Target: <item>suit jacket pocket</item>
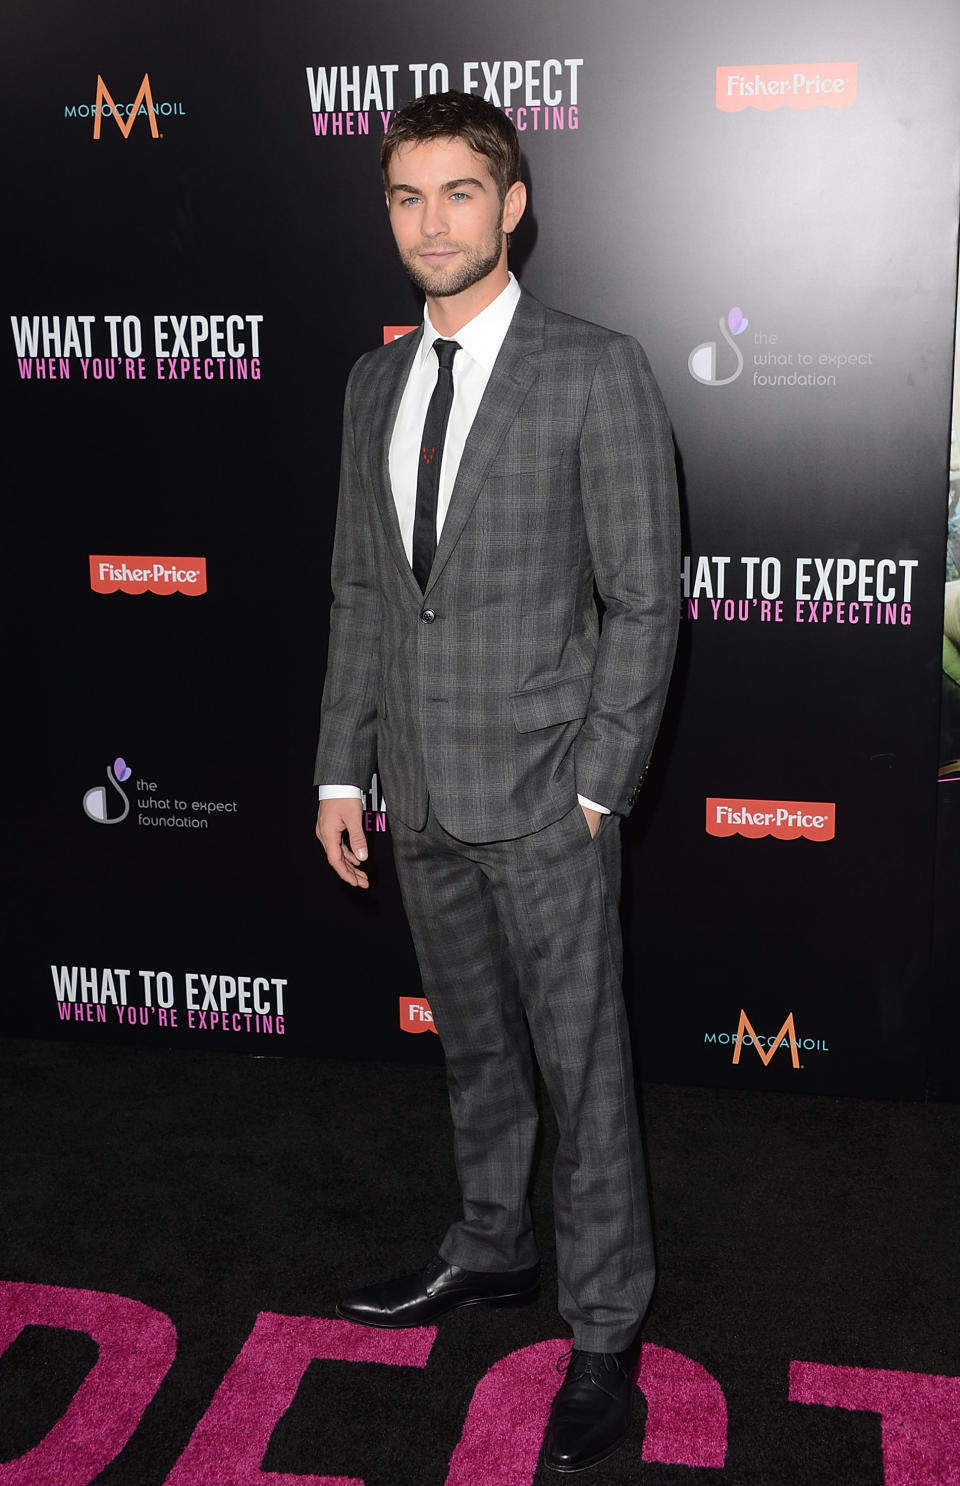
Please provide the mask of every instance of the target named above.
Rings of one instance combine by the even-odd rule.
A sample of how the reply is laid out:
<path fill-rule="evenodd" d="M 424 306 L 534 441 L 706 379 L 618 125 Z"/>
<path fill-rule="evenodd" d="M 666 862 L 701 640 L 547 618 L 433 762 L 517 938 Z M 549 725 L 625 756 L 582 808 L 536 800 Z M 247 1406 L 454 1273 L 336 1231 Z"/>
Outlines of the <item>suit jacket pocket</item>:
<path fill-rule="evenodd" d="M 504 455 L 502 451 L 497 461 L 491 466 L 486 478 L 491 481 L 503 480 L 512 481 L 519 479 L 537 479 L 552 485 L 566 466 L 575 463 L 576 455 L 557 458 L 532 452 L 526 452 Z"/>
<path fill-rule="evenodd" d="M 514 693 L 511 697 L 516 728 L 521 732 L 528 732 L 586 718 L 592 680 L 592 672 L 586 672 L 545 686 Z"/>

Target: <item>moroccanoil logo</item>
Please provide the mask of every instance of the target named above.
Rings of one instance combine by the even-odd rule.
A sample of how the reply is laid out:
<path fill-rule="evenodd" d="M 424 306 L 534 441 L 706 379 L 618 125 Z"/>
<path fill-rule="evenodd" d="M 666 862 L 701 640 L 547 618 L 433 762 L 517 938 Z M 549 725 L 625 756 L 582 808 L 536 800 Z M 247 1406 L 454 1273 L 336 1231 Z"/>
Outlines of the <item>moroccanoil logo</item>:
<path fill-rule="evenodd" d="M 733 1046 L 732 1064 L 739 1065 L 743 1048 L 755 1049 L 764 1067 L 769 1066 L 776 1052 L 780 1050 L 788 1051 L 793 1069 L 802 1070 L 805 1065 L 799 1061 L 801 1053 L 829 1053 L 830 1049 L 825 1039 L 820 1037 L 797 1036 L 793 1012 L 788 1013 L 777 1034 L 756 1031 L 745 1010 L 741 1009 L 738 1026 L 736 1032 L 706 1032 L 703 1040 L 708 1045 Z"/>
<path fill-rule="evenodd" d="M 724 112 L 740 111 L 751 107 L 763 111 L 771 111 L 785 106 L 800 110 L 808 110 L 820 106 L 836 109 L 850 107 L 855 103 L 857 88 L 857 62 L 802 64 L 745 64 L 716 67 L 716 107 Z"/>
<path fill-rule="evenodd" d="M 764 1067 L 768 1066 L 778 1048 L 789 1047 L 792 1066 L 796 1069 L 800 1069 L 799 1048 L 794 1021 L 793 1012 L 788 1014 L 781 1028 L 775 1037 L 767 1039 L 766 1051 L 762 1045 L 763 1039 L 757 1036 L 744 1009 L 741 1010 L 732 1061 L 734 1065 L 739 1064 L 742 1050 L 745 1045 L 751 1045 L 755 1047 Z"/>
<path fill-rule="evenodd" d="M 144 76 L 132 101 L 116 101 L 102 76 L 98 74 L 94 102 L 64 106 L 65 118 L 93 118 L 93 140 L 100 140 L 103 119 L 113 119 L 125 140 L 129 138 L 137 119 L 144 119 L 154 140 L 163 137 L 158 121 L 173 116 L 183 116 L 185 112 L 182 102 L 166 100 L 157 103 L 154 98 L 148 72 Z"/>
<path fill-rule="evenodd" d="M 835 803 L 715 798 L 706 799 L 706 832 L 717 837 L 727 837 L 737 834 L 754 839 L 769 835 L 785 840 L 793 840 L 802 836 L 813 841 L 826 841 L 835 838 Z"/>

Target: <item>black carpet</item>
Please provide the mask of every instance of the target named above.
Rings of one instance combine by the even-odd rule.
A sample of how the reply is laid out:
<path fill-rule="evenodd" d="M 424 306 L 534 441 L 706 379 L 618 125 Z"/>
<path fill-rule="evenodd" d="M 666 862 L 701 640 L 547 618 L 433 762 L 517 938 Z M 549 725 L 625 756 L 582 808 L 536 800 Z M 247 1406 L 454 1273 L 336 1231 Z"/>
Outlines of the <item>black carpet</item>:
<path fill-rule="evenodd" d="M 176 1329 L 176 1356 L 125 1447 L 92 1475 L 37 1451 L 41 1474 L 31 1475 L 26 1455 L 55 1427 L 99 1354 L 92 1338 L 63 1324 L 27 1325 L 0 1359 L 0 1463 L 0 1482 L 26 1486 L 160 1486 L 174 1469 L 260 1313 L 329 1318 L 343 1288 L 422 1265 L 457 1209 L 444 1086 L 440 1069 L 10 1041 L 2 1044 L 2 1230 L 0 1304 L 24 1285 L 126 1296 L 168 1316 Z M 688 1486 L 699 1481 L 755 1486 L 943 1486 L 960 1479 L 960 1426 L 954 1432 L 955 1387 L 947 1383 L 940 1430 L 916 1451 L 881 1436 L 880 1413 L 789 1400 L 791 1362 L 954 1378 L 960 1371 L 958 1276 L 960 1107 L 646 1086 L 643 1097 L 661 1276 L 644 1341 L 694 1361 L 717 1381 L 727 1406 L 725 1464 L 708 1466 L 644 1460 L 644 1406 L 622 1451 L 580 1479 L 594 1486 Z M 365 1361 L 309 1362 L 291 1406 L 272 1430 L 260 1475 L 229 1465 L 180 1478 L 231 1486 L 334 1478 L 378 1486 L 445 1486 L 476 1385 L 508 1352 L 565 1334 L 556 1310 L 550 1215 L 548 1130 L 538 1172 L 535 1209 L 544 1257 L 543 1297 L 525 1310 L 471 1308 L 443 1319 L 425 1366 L 387 1366 Z M 481 1486 L 518 1486 L 563 1480 L 539 1467 L 534 1474 L 460 1463 L 460 1479 Z"/>

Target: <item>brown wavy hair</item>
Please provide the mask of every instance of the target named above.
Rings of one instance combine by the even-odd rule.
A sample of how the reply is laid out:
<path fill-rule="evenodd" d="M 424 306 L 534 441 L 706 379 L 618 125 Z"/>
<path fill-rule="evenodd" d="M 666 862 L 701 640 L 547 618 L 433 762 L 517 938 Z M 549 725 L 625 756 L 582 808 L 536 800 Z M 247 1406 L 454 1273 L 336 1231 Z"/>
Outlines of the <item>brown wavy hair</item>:
<path fill-rule="evenodd" d="M 425 95 L 405 105 L 394 114 L 381 146 L 380 161 L 385 188 L 389 189 L 388 169 L 393 156 L 401 146 L 421 144 L 435 139 L 461 139 L 476 153 L 485 158 L 496 184 L 501 204 L 510 186 L 521 179 L 520 148 L 517 132 L 513 124 L 499 108 L 475 95 L 454 91 Z"/>

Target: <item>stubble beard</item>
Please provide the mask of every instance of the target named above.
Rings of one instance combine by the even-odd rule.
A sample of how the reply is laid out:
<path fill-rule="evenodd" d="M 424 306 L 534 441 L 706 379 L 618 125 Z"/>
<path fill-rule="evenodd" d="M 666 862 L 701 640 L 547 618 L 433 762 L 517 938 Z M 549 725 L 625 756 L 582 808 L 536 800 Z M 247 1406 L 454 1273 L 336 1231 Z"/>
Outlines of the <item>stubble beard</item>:
<path fill-rule="evenodd" d="M 430 269 L 424 266 L 417 251 L 411 248 L 400 255 L 405 269 L 413 282 L 421 291 L 433 297 L 447 297 L 461 293 L 486 277 L 496 268 L 500 260 L 503 241 L 502 216 L 488 244 L 481 247 L 469 247 L 456 243 L 442 245 L 458 249 L 463 255 L 457 263 L 449 269 L 436 268 Z"/>

